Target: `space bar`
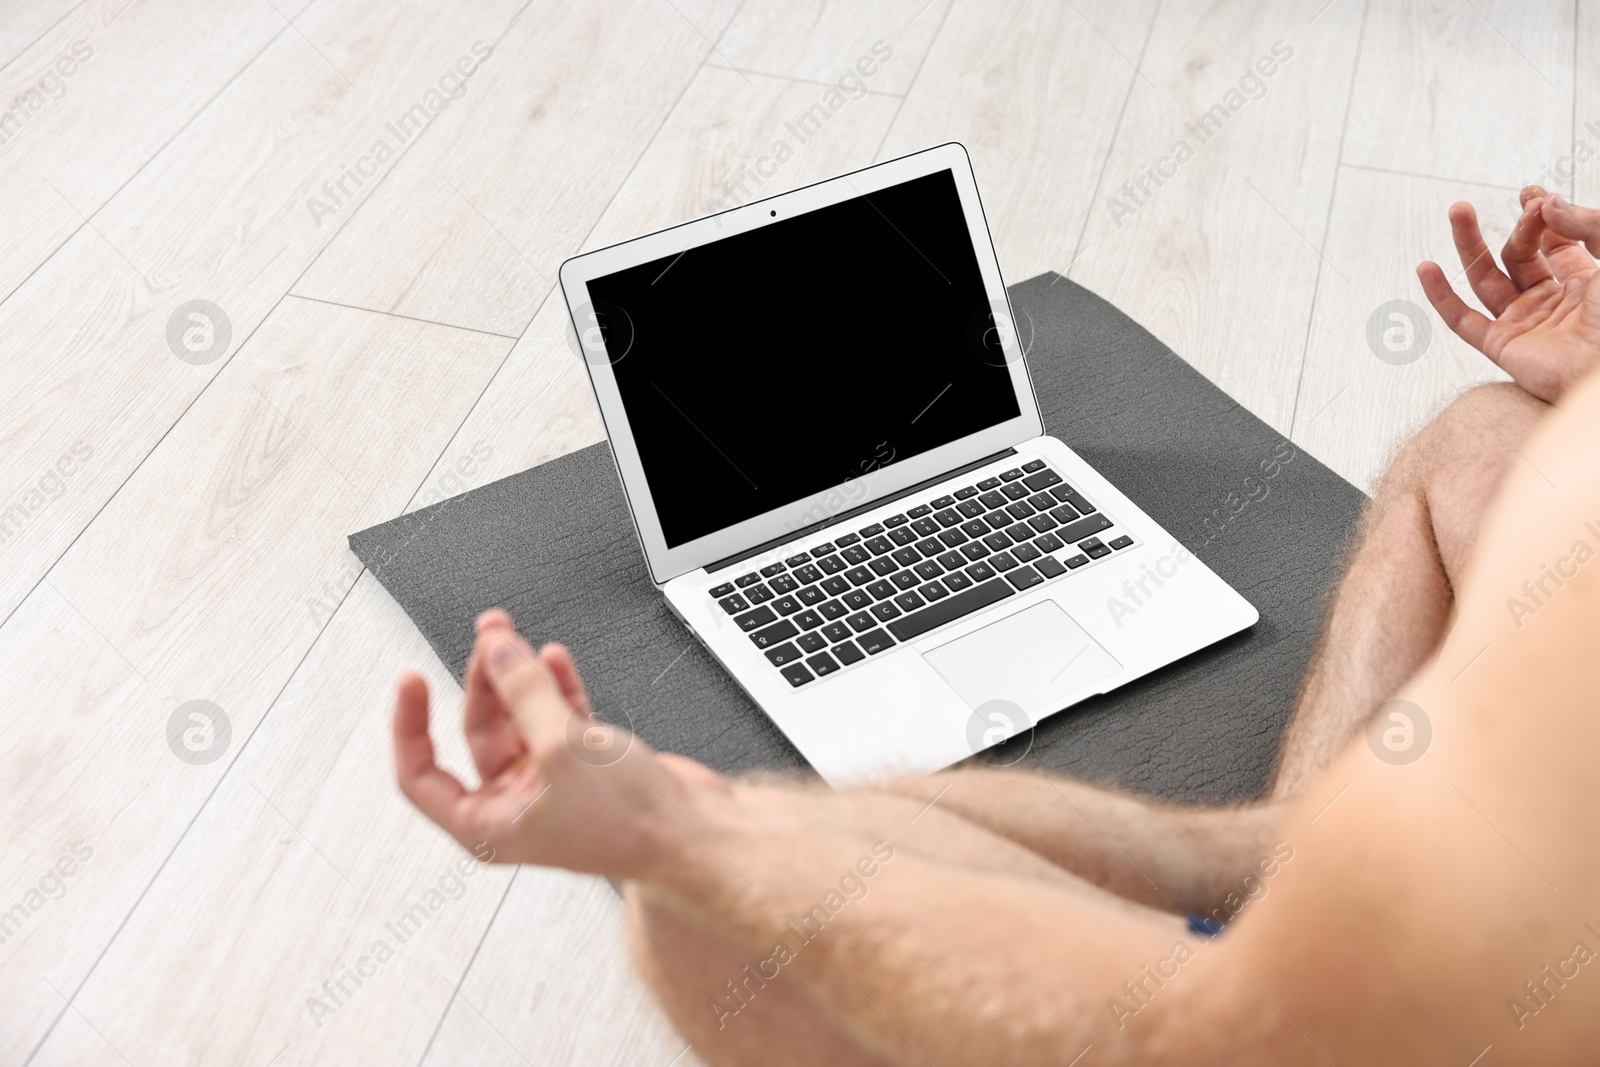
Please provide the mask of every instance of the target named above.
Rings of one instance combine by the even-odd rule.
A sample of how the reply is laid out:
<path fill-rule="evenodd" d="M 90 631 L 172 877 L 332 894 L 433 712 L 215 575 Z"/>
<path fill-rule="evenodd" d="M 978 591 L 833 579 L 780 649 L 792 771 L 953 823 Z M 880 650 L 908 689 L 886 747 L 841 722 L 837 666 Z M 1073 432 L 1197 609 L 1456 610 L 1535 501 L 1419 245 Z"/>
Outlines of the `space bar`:
<path fill-rule="evenodd" d="M 998 577 L 936 603 L 931 607 L 889 622 L 886 627 L 902 642 L 910 640 L 946 623 L 986 607 L 1014 594 L 1014 589 L 1003 579 Z"/>

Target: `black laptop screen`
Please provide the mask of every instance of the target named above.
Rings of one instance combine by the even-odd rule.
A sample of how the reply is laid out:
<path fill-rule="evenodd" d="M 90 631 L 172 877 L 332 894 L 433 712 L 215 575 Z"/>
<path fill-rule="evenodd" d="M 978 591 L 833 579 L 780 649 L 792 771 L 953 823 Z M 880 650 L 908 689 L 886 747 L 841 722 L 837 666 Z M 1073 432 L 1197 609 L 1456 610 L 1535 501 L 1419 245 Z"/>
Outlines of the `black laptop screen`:
<path fill-rule="evenodd" d="M 673 547 L 779 507 L 840 486 L 840 501 L 867 496 L 861 485 L 874 471 L 1019 416 L 1015 391 L 990 323 L 988 300 L 952 173 L 945 170 L 593 280 L 588 289 L 668 547 Z M 797 513 L 794 529 L 826 516 Z"/>

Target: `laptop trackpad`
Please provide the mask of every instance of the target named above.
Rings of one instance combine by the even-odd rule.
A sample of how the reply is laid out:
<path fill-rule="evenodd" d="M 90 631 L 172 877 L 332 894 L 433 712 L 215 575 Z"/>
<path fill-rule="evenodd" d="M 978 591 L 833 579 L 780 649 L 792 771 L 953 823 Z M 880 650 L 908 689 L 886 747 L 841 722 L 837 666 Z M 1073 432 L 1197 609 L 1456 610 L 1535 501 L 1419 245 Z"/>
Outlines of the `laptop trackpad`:
<path fill-rule="evenodd" d="M 1051 712 L 1063 706 L 1050 701 L 1070 695 L 1118 671 L 1122 666 L 1054 602 L 1048 599 L 924 653 L 923 657 L 972 709 L 1000 699 L 1029 712 L 1049 706 Z"/>

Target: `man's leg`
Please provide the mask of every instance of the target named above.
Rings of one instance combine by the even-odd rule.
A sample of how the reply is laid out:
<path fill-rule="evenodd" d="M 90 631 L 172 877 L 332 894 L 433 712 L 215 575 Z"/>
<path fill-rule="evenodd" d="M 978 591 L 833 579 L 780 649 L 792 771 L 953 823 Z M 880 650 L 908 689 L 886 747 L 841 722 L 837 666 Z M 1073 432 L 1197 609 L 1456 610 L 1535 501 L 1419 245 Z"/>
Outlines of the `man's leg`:
<path fill-rule="evenodd" d="M 1479 521 L 1509 462 L 1520 462 L 1518 447 L 1548 407 L 1512 384 L 1476 386 L 1461 396 L 1401 449 L 1367 510 L 1359 542 L 1335 600 L 1283 742 L 1272 786 L 1260 804 L 1228 808 L 1176 806 L 1055 776 L 961 769 L 879 787 L 939 804 L 1128 899 L 1173 911 L 1209 913 L 1269 848 L 1281 807 L 1296 796 L 1363 727 L 1379 705 L 1416 671 L 1437 646 L 1453 607 L 1453 589 L 1471 550 Z"/>

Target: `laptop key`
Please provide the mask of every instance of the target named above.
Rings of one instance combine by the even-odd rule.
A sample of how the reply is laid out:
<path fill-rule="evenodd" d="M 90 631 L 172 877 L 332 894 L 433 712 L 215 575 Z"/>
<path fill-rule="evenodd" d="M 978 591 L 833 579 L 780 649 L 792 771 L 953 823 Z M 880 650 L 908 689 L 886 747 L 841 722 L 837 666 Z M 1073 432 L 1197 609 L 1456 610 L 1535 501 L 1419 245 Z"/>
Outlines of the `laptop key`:
<path fill-rule="evenodd" d="M 1000 491 L 1008 500 L 1017 500 L 1030 495 L 1028 489 L 1020 483 L 1013 482 L 1003 486 Z"/>
<path fill-rule="evenodd" d="M 853 545 L 842 549 L 841 555 L 847 563 L 858 565 L 864 563 L 871 558 L 871 553 L 861 546 Z"/>
<path fill-rule="evenodd" d="M 948 590 L 941 582 L 933 581 L 919 587 L 917 591 L 924 599 L 930 602 L 938 600 L 950 595 Z"/>
<path fill-rule="evenodd" d="M 760 575 L 754 572 L 751 572 L 736 579 L 735 584 L 742 589 L 760 580 Z"/>
<path fill-rule="evenodd" d="M 774 592 L 784 594 L 792 592 L 797 588 L 799 583 L 790 574 L 780 574 L 770 580 L 770 585 Z"/>
<path fill-rule="evenodd" d="M 981 538 L 987 535 L 990 531 L 990 526 L 982 520 L 975 519 L 966 523 L 959 527 L 964 533 L 973 538 Z"/>
<path fill-rule="evenodd" d="M 727 613 L 731 615 L 747 610 L 750 606 L 744 598 L 736 593 L 722 598 L 718 602 Z"/>
<path fill-rule="evenodd" d="M 995 491 L 991 491 L 984 494 L 977 499 L 986 507 L 992 509 L 1003 507 L 1007 502 L 1006 496 L 1002 493 Z"/>
<path fill-rule="evenodd" d="M 740 615 L 735 616 L 734 621 L 745 632 L 751 632 L 762 626 L 775 621 L 777 617 L 771 609 L 766 607 L 760 607 Z"/>
<path fill-rule="evenodd" d="M 930 501 L 930 506 L 936 509 L 943 509 L 951 507 L 955 501 L 954 495 L 944 495 Z"/>
<path fill-rule="evenodd" d="M 731 583 L 723 583 L 710 590 L 710 596 L 718 599 L 732 594 L 735 590 L 735 586 Z"/>
<path fill-rule="evenodd" d="M 875 555 L 882 555 L 891 551 L 894 546 L 892 542 L 886 538 L 881 536 L 874 536 L 865 542 L 865 547 Z"/>
<path fill-rule="evenodd" d="M 845 572 L 844 577 L 850 581 L 852 585 L 857 586 L 865 585 L 871 582 L 874 578 L 872 572 L 864 567 L 855 567 Z"/>
<path fill-rule="evenodd" d="M 834 576 L 824 580 L 819 587 L 832 596 L 838 596 L 848 592 L 850 586 L 847 580 L 839 576 Z"/>
<path fill-rule="evenodd" d="M 770 578 L 786 570 L 786 565 L 780 562 L 761 568 L 760 573 L 762 577 Z"/>
<path fill-rule="evenodd" d="M 834 645 L 831 651 L 845 667 L 865 659 L 865 655 L 853 642 L 847 640 Z"/>
<path fill-rule="evenodd" d="M 987 491 L 995 489 L 1002 484 L 1000 478 L 996 477 L 992 477 L 983 480 L 977 483 L 977 488 L 981 491 Z"/>
<path fill-rule="evenodd" d="M 814 565 L 807 563 L 797 568 L 792 572 L 792 576 L 802 585 L 807 585 L 819 581 L 823 576 L 822 572 Z"/>
<path fill-rule="evenodd" d="M 1026 498 L 1026 501 L 1038 511 L 1048 511 L 1056 506 L 1056 501 L 1050 494 L 1041 492 Z"/>
<path fill-rule="evenodd" d="M 1031 561 L 1040 557 L 1041 553 L 1030 543 L 1024 543 L 1017 546 L 1010 551 L 1013 557 L 1022 562 L 1026 563 Z"/>
<path fill-rule="evenodd" d="M 916 565 L 912 570 L 923 579 L 931 580 L 938 577 L 944 573 L 944 569 L 936 562 L 932 560 L 927 560 Z"/>
<path fill-rule="evenodd" d="M 781 672 L 791 685 L 797 688 L 815 679 L 802 663 L 793 663 L 782 668 Z"/>
<path fill-rule="evenodd" d="M 848 626 L 841 622 L 833 622 L 822 628 L 819 632 L 831 642 L 836 643 L 850 637 L 852 632 Z"/>
<path fill-rule="evenodd" d="M 1001 551 L 989 558 L 988 562 L 996 570 L 1003 573 L 1017 566 L 1017 561 L 1009 551 Z"/>
<path fill-rule="evenodd" d="M 819 606 L 817 610 L 825 619 L 832 620 L 841 618 L 850 611 L 840 600 L 829 600 Z"/>
<path fill-rule="evenodd" d="M 796 643 L 804 653 L 810 654 L 819 652 L 826 648 L 828 643 L 826 639 L 816 632 L 809 632 L 801 635 L 796 639 Z"/>
<path fill-rule="evenodd" d="M 1052 470 L 1044 469 L 1025 478 L 1023 482 L 1030 490 L 1036 492 L 1061 483 L 1063 478 Z"/>
<path fill-rule="evenodd" d="M 947 570 L 957 569 L 964 566 L 968 562 L 963 556 L 956 552 L 947 552 L 937 557 L 936 561 Z"/>
<path fill-rule="evenodd" d="M 1046 533 L 1032 541 L 1033 545 L 1043 553 L 1049 553 L 1054 552 L 1064 547 L 1064 543 L 1053 533 Z"/>
<path fill-rule="evenodd" d="M 801 603 L 793 596 L 785 595 L 774 601 L 771 606 L 781 615 L 788 616 L 801 610 Z"/>
<path fill-rule="evenodd" d="M 1006 579 L 1019 591 L 1042 583 L 1044 579 L 1034 567 L 1030 565 L 1020 567 L 1006 575 Z"/>
<path fill-rule="evenodd" d="M 905 514 L 911 519 L 917 519 L 931 514 L 933 509 L 927 505 L 921 505 L 908 509 Z"/>
<path fill-rule="evenodd" d="M 1063 561 L 1065 566 L 1070 569 L 1076 569 L 1090 562 L 1089 557 L 1081 552 L 1068 558 Z"/>
<path fill-rule="evenodd" d="M 854 611 L 858 611 L 867 607 L 872 603 L 873 599 L 869 593 L 858 589 L 848 593 L 841 599 L 847 608 Z"/>
<path fill-rule="evenodd" d="M 808 609 L 801 612 L 793 617 L 794 622 L 804 630 L 813 630 L 822 625 L 825 619 L 816 611 Z"/>
<path fill-rule="evenodd" d="M 869 654 L 876 654 L 893 646 L 894 642 L 883 629 L 874 629 L 859 635 L 856 639 L 860 646 Z"/>
<path fill-rule="evenodd" d="M 900 594 L 894 598 L 894 602 L 904 611 L 909 612 L 915 611 L 925 606 L 925 602 L 915 591 L 908 591 Z"/>
<path fill-rule="evenodd" d="M 920 582 L 919 578 L 912 570 L 901 570 L 892 575 L 890 580 L 898 589 L 903 590 L 912 588 Z"/>
<path fill-rule="evenodd" d="M 810 562 L 810 557 L 808 553 L 803 553 L 790 557 L 785 560 L 786 565 L 792 568 L 798 567 L 806 564 Z"/>
<path fill-rule="evenodd" d="M 846 619 L 847 624 L 858 634 L 874 627 L 877 622 L 866 612 L 860 612 Z"/>
<path fill-rule="evenodd" d="M 960 551 L 967 559 L 975 561 L 980 559 L 990 554 L 990 549 L 980 541 L 973 541 L 961 547 Z"/>
<path fill-rule="evenodd" d="M 961 571 L 951 571 L 940 580 L 952 592 L 959 592 L 974 584 L 968 576 Z"/>
<path fill-rule="evenodd" d="M 902 566 L 909 567 L 915 566 L 922 558 L 921 554 L 912 548 L 901 548 L 892 553 L 891 558 Z"/>
<path fill-rule="evenodd" d="M 899 569 L 901 565 L 891 558 L 884 556 L 873 560 L 869 566 L 872 571 L 881 577 L 885 577 Z"/>
<path fill-rule="evenodd" d="M 995 571 L 988 563 L 980 562 L 964 569 L 964 573 L 975 582 L 982 583 L 995 576 Z"/>
<path fill-rule="evenodd" d="M 958 525 L 962 520 L 963 517 L 953 508 L 947 508 L 934 514 L 933 517 L 942 527 L 950 527 Z"/>
<path fill-rule="evenodd" d="M 911 528 L 922 537 L 929 537 L 937 533 L 941 527 L 935 519 L 924 517 L 917 520 L 911 524 Z"/>
<path fill-rule="evenodd" d="M 960 514 L 969 519 L 975 518 L 986 510 L 982 504 L 976 500 L 969 499 L 964 500 L 957 504 L 956 509 Z"/>
<path fill-rule="evenodd" d="M 1023 464 L 1022 469 L 1025 473 L 1033 473 L 1044 469 L 1045 465 L 1043 460 L 1036 459 Z"/>
<path fill-rule="evenodd" d="M 940 540 L 929 538 L 917 543 L 916 548 L 924 557 L 931 558 L 941 554 L 947 550 Z"/>
<path fill-rule="evenodd" d="M 885 527 L 891 529 L 903 525 L 909 521 L 905 514 L 896 514 L 884 520 Z"/>
<path fill-rule="evenodd" d="M 1110 547 L 1115 550 L 1119 550 L 1131 546 L 1133 542 L 1131 537 L 1126 535 L 1122 535 L 1109 542 Z"/>
<path fill-rule="evenodd" d="M 1066 572 L 1066 567 L 1052 556 L 1044 555 L 1032 565 L 1046 578 L 1054 578 Z"/>
<path fill-rule="evenodd" d="M 819 569 L 828 574 L 836 574 L 849 566 L 837 553 L 823 557 L 818 563 Z"/>
<path fill-rule="evenodd" d="M 810 585 L 799 590 L 797 596 L 801 603 L 807 606 L 815 606 L 827 598 L 827 593 L 818 586 Z"/>
<path fill-rule="evenodd" d="M 744 594 L 751 604 L 760 604 L 773 599 L 775 594 L 764 584 L 757 584 L 746 589 Z"/>
<path fill-rule="evenodd" d="M 1050 531 L 1056 528 L 1059 524 L 1049 514 L 1037 514 L 1028 520 L 1028 524 L 1036 531 L 1042 534 Z"/>
<path fill-rule="evenodd" d="M 918 539 L 916 533 L 907 526 L 902 526 L 889 530 L 888 535 L 889 539 L 896 545 L 901 546 L 909 545 Z"/>
<path fill-rule="evenodd" d="M 1011 539 L 1003 532 L 997 531 L 982 537 L 982 542 L 992 550 L 999 551 L 1010 547 L 1012 543 Z"/>
<path fill-rule="evenodd" d="M 870 593 L 875 600 L 884 600 L 895 594 L 895 587 L 889 582 L 884 580 L 880 580 L 867 587 L 866 591 Z"/>
<path fill-rule="evenodd" d="M 824 651 L 809 657 L 804 662 L 820 677 L 832 673 L 840 669 L 838 663 Z"/>
<path fill-rule="evenodd" d="M 1035 509 L 1030 505 L 1024 501 L 1020 500 L 1005 507 L 1005 512 L 1011 516 L 1016 520 L 1023 520 L 1035 514 Z"/>
<path fill-rule="evenodd" d="M 966 500 L 977 495 L 980 491 L 977 486 L 968 486 L 957 491 L 954 495 L 957 500 Z"/>
<path fill-rule="evenodd" d="M 835 545 L 841 550 L 849 546 L 856 544 L 860 539 L 859 535 L 851 532 L 835 538 Z"/>
<path fill-rule="evenodd" d="M 958 528 L 951 528 L 941 532 L 938 539 L 947 546 L 953 548 L 958 547 L 962 544 L 967 543 L 970 538 Z"/>
<path fill-rule="evenodd" d="M 752 640 L 759 648 L 769 648 L 798 634 L 799 630 L 790 620 L 785 619 L 775 624 L 754 632 L 750 634 Z"/>
<path fill-rule="evenodd" d="M 1090 535 L 1111 527 L 1112 523 L 1103 514 L 1094 514 L 1064 525 L 1056 532 L 1064 541 L 1073 542 L 1079 542 Z"/>
<path fill-rule="evenodd" d="M 1092 537 L 1080 542 L 1078 546 L 1081 550 L 1092 558 L 1099 558 L 1110 554 L 1112 550 L 1096 537 Z"/>
<path fill-rule="evenodd" d="M 820 559 L 828 554 L 836 552 L 836 546 L 830 542 L 817 546 L 810 550 L 810 554 L 815 558 Z"/>
<path fill-rule="evenodd" d="M 1010 482 L 1023 477 L 1023 471 L 1019 468 L 1014 468 L 1001 473 L 1000 477 L 1003 482 Z"/>
<path fill-rule="evenodd" d="M 891 601 L 885 601 L 876 605 L 871 609 L 871 613 L 881 621 L 885 622 L 900 615 L 901 611 Z"/>
<path fill-rule="evenodd" d="M 885 528 L 883 524 L 875 523 L 859 530 L 858 533 L 864 538 L 869 538 L 882 534 Z"/>
<path fill-rule="evenodd" d="M 1070 505 L 1066 504 L 1062 504 L 1048 511 L 1049 515 L 1057 521 L 1064 524 L 1071 522 L 1078 518 L 1080 514 Z"/>
<path fill-rule="evenodd" d="M 1013 588 L 1003 580 L 996 578 L 950 596 L 920 611 L 909 614 L 888 624 L 888 628 L 899 641 L 908 641 L 949 622 L 986 607 L 1015 594 Z"/>

